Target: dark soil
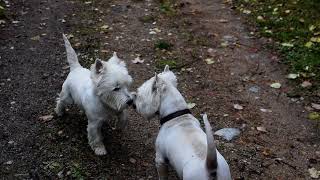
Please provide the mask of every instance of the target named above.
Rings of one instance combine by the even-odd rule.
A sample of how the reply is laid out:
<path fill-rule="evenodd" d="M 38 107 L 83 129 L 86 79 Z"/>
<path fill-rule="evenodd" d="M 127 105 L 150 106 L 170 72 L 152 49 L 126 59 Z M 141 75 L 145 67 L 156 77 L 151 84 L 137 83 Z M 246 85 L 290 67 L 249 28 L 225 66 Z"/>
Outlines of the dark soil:
<path fill-rule="evenodd" d="M 87 67 L 97 58 L 108 59 L 114 50 L 126 62 L 130 73 L 135 80 L 132 91 L 157 71 L 161 71 L 164 64 L 170 64 L 178 76 L 179 88 L 187 100 L 196 104 L 192 111 L 197 118 L 206 111 L 215 130 L 227 127 L 241 128 L 241 135 L 229 143 L 216 137 L 218 148 L 230 164 L 233 178 L 238 179 L 310 179 L 308 169 L 312 167 L 320 169 L 319 132 L 315 123 L 306 119 L 306 112 L 303 99 L 288 98 L 286 94 L 291 88 L 285 78 L 285 67 L 280 64 L 278 55 L 265 47 L 270 45 L 268 40 L 249 35 L 254 29 L 247 26 L 241 16 L 232 10 L 231 6 L 220 1 L 194 0 L 163 1 L 139 0 L 96 0 L 90 1 L 76 0 L 72 1 L 36 0 L 13 0 L 6 11 L 7 23 L 0 28 L 0 102 L 0 177 L 4 179 L 54 179 L 59 178 L 92 179 L 157 179 L 154 163 L 154 142 L 159 126 L 158 120 L 146 121 L 134 112 L 130 113 L 128 130 L 122 133 L 112 130 L 111 125 L 104 126 L 105 142 L 109 155 L 101 157 L 95 156 L 87 143 L 86 126 L 86 117 L 75 107 L 71 107 L 64 117 L 44 121 L 39 118 L 45 115 L 54 114 L 55 99 L 68 72 L 66 57 L 61 34 L 68 34 L 74 47 L 79 54 L 82 64 Z M 139 56 L 146 61 L 141 64 L 134 64 L 130 61 Z M 270 84 L 274 82 L 280 82 L 283 86 L 279 89 L 271 89 Z M 255 93 L 248 90 L 253 86 L 260 87 L 259 92 Z M 243 106 L 243 110 L 237 110 L 233 108 L 234 103 Z M 266 127 L 267 132 L 257 131 L 258 126 Z M 204 60 L 210 58 L 216 62 L 209 65 Z M 173 170 L 170 179 L 177 179 Z M 261 112 L 261 107 L 273 112 Z M 224 43 L 225 39 L 229 40 L 229 46 Z M 149 34 L 152 30 L 157 34 Z"/>

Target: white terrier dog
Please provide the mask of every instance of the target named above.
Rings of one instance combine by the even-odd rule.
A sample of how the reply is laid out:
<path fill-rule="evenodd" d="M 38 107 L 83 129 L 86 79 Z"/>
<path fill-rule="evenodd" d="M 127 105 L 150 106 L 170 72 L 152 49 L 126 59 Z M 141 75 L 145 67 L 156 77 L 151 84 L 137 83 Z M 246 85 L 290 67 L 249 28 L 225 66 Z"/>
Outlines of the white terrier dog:
<path fill-rule="evenodd" d="M 185 180 L 209 180 L 213 179 L 224 180 L 231 180 L 231 176 L 228 164 L 222 155 L 216 149 L 211 128 L 206 115 L 203 116 L 206 133 L 201 129 L 199 121 L 191 114 L 183 97 L 177 89 L 177 79 L 173 72 L 169 70 L 169 66 L 166 66 L 163 72 L 145 82 L 142 86 L 138 88 L 138 92 L 134 96 L 134 106 L 141 115 L 148 119 L 152 118 L 159 114 L 161 127 L 156 140 L 156 156 L 155 160 L 158 173 L 160 179 L 167 179 L 168 175 L 168 163 L 174 167 L 179 177 Z"/>
<path fill-rule="evenodd" d="M 96 155 L 105 155 L 107 152 L 102 141 L 103 139 L 101 131 L 101 127 L 102 123 L 115 117 L 118 119 L 117 126 L 123 129 L 127 123 L 127 115 L 126 108 L 133 102 L 131 93 L 128 92 L 128 88 L 132 81 L 132 79 L 127 70 L 124 62 L 119 59 L 115 52 L 108 62 L 97 60 L 91 67 L 91 71 L 83 67 L 79 64 L 77 55 L 65 35 L 63 37 L 67 53 L 67 59 L 70 66 L 70 72 L 62 87 L 62 90 L 59 96 L 55 110 L 56 114 L 61 117 L 67 104 L 77 104 L 85 113 L 88 119 L 88 124 L 87 128 L 88 134 L 88 140 L 91 147 L 94 151 Z"/>

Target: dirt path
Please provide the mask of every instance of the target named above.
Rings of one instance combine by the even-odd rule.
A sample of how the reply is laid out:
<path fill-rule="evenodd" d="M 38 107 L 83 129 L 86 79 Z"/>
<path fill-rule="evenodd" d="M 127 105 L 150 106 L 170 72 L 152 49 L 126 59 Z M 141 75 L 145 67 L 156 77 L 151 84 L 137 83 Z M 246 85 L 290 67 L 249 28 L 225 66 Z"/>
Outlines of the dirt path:
<path fill-rule="evenodd" d="M 5 179 L 75 178 L 140 179 L 157 179 L 156 172 L 153 161 L 154 155 L 154 141 L 159 127 L 157 119 L 148 123 L 132 111 L 128 131 L 123 134 L 118 134 L 106 126 L 105 133 L 108 156 L 98 157 L 94 155 L 87 144 L 86 131 L 86 118 L 73 106 L 63 118 L 54 118 L 46 123 L 38 118 L 42 116 L 52 114 L 56 97 L 67 74 L 65 52 L 61 36 L 62 31 L 68 34 L 84 65 L 88 67 L 96 57 L 105 58 L 109 57 L 113 51 L 117 51 L 120 57 L 125 60 L 135 81 L 133 89 L 162 68 L 163 64 L 169 63 L 175 70 L 179 79 L 179 88 L 188 101 L 196 104 L 192 111 L 198 118 L 200 113 L 207 112 L 215 130 L 226 127 L 240 128 L 242 132 L 238 138 L 230 142 L 217 138 L 218 147 L 231 166 L 234 179 L 309 179 L 308 167 L 320 168 L 319 133 L 313 124 L 305 119 L 303 100 L 287 98 L 286 93 L 290 88 L 285 78 L 285 67 L 279 64 L 277 55 L 266 48 L 267 41 L 250 35 L 251 30 L 244 25 L 244 20 L 232 10 L 231 6 L 220 1 L 192 0 L 180 0 L 173 6 L 149 0 L 87 1 L 78 0 L 70 1 L 39 0 L 17 1 L 10 1 L 10 20 L 0 31 L 0 91 L 1 95 L 0 116 L 0 176 Z M 141 64 L 134 64 L 130 61 L 139 55 L 146 61 Z M 269 88 L 272 82 L 280 82 L 283 86 L 279 89 Z M 233 109 L 234 103 L 243 106 L 242 110 Z M 267 132 L 257 131 L 258 126 L 265 127 Z M 213 59 L 213 64 L 208 65 L 204 59 Z M 177 179 L 172 171 L 170 179 Z M 259 109 L 268 109 L 264 113 Z"/>

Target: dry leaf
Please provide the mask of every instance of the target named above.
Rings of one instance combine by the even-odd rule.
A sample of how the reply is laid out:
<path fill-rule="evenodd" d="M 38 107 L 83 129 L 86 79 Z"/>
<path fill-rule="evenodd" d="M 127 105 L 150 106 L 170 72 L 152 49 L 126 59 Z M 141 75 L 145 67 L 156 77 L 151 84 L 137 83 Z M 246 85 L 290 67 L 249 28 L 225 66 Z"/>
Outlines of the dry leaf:
<path fill-rule="evenodd" d="M 52 120 L 53 119 L 53 115 L 47 115 L 39 117 L 40 120 L 44 122 L 47 122 Z"/>
<path fill-rule="evenodd" d="M 132 59 L 132 63 L 136 64 L 143 63 L 144 63 L 144 60 L 141 60 L 140 57 L 135 58 L 133 61 Z"/>
<path fill-rule="evenodd" d="M 273 83 L 269 86 L 276 89 L 277 89 L 281 88 L 281 84 L 279 83 Z"/>
<path fill-rule="evenodd" d="M 188 103 L 187 105 L 189 109 L 191 109 L 195 107 L 197 105 L 194 103 Z"/>
<path fill-rule="evenodd" d="M 261 126 L 255 128 L 258 129 L 256 130 L 263 132 L 267 132 L 266 128 Z"/>
<path fill-rule="evenodd" d="M 208 65 L 215 63 L 215 62 L 212 58 L 208 58 L 206 59 L 205 60 Z"/>
<path fill-rule="evenodd" d="M 311 102 L 311 107 L 317 110 L 320 110 L 320 104 L 312 103 Z"/>
<path fill-rule="evenodd" d="M 242 110 L 243 108 L 244 107 L 238 104 L 234 104 L 233 107 L 238 110 Z"/>

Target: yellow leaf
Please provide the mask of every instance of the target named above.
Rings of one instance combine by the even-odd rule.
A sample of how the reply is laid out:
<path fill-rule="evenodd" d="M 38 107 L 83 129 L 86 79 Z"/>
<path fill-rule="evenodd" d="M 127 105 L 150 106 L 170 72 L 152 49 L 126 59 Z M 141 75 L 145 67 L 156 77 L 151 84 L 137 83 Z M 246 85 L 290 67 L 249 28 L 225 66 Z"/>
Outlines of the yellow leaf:
<path fill-rule="evenodd" d="M 309 30 L 312 31 L 316 28 L 314 25 L 310 25 L 312 26 L 309 26 Z"/>
<path fill-rule="evenodd" d="M 310 41 L 306 43 L 305 46 L 305 47 L 309 48 L 314 44 Z"/>
<path fill-rule="evenodd" d="M 313 42 L 318 42 L 319 44 L 320 40 L 320 37 L 313 37 L 309 40 Z"/>

